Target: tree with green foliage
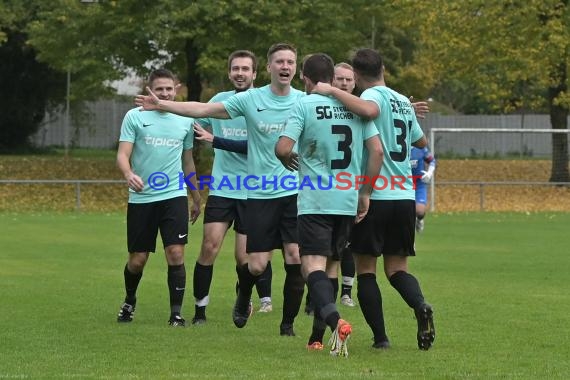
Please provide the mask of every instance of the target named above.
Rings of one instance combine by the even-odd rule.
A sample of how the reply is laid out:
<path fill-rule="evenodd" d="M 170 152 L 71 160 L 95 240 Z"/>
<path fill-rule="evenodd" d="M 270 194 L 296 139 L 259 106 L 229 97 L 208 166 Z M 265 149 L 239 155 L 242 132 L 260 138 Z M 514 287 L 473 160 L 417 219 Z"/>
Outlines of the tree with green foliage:
<path fill-rule="evenodd" d="M 420 32 L 422 61 L 431 63 L 436 70 L 438 82 L 462 83 L 466 88 L 475 92 L 475 97 L 484 99 L 498 111 L 509 112 L 520 109 L 549 110 L 552 129 L 566 129 L 570 106 L 569 81 L 568 73 L 570 53 L 570 7 L 567 0 L 535 0 L 519 1 L 513 0 L 497 2 L 474 0 L 451 2 L 444 0 L 435 0 L 428 3 L 402 1 L 401 13 L 417 15 L 410 21 Z M 552 166 L 550 182 L 570 182 L 567 134 L 555 133 L 552 137 Z"/>
<path fill-rule="evenodd" d="M 74 0 L 54 0 L 40 10 L 35 18 L 24 27 L 30 37 L 27 43 L 37 51 L 38 60 L 63 73 L 69 72 L 72 78 L 71 101 L 101 98 L 113 92 L 109 83 L 132 72 L 144 78 L 152 68 L 165 65 L 180 75 L 188 90 L 187 100 L 200 100 L 203 85 L 226 81 L 226 61 L 228 53 L 237 49 L 250 49 L 260 57 L 259 82 L 266 80 L 264 58 L 267 48 L 273 43 L 284 40 L 297 45 L 300 54 L 317 51 L 326 51 L 345 60 L 348 47 L 361 36 L 353 28 L 351 12 L 354 7 L 345 12 L 346 5 L 339 1 L 301 1 L 294 3 L 283 0 L 271 0 L 215 2 L 200 0 L 191 2 L 166 0 L 144 1 L 137 0 L 105 1 L 86 3 Z"/>
<path fill-rule="evenodd" d="M 45 63 L 38 62 L 35 50 L 27 44 L 27 36 L 24 30 L 28 22 L 34 18 L 39 9 L 38 5 L 30 3 L 26 6 L 18 1 L 5 1 L 0 7 L 0 73 L 0 151 L 5 152 L 24 150 L 28 145 L 28 137 L 37 131 L 47 111 L 54 108 L 62 98 L 64 93 L 63 86 L 65 80 L 62 74 Z"/>
<path fill-rule="evenodd" d="M 244 48 L 254 51 L 260 59 L 257 83 L 262 84 L 268 80 L 265 68 L 265 56 L 268 46 L 279 41 L 291 42 L 298 47 L 300 57 L 308 53 L 320 51 L 328 53 L 336 61 L 347 60 L 353 47 L 369 46 L 376 35 L 375 45 L 380 48 L 391 68 L 391 82 L 397 85 L 400 77 L 404 78 L 401 90 L 420 97 L 427 93 L 426 87 L 418 88 L 417 83 L 427 83 L 424 73 L 414 73 L 411 64 L 414 38 L 407 37 L 408 30 L 396 29 L 397 22 L 386 23 L 391 8 L 370 5 L 364 0 L 348 2 L 337 0 L 302 0 L 295 2 L 283 0 L 262 0 L 215 2 L 207 0 L 186 1 L 178 0 L 113 0 L 101 1 L 55 0 L 48 2 L 30 0 L 31 8 L 21 7 L 20 12 L 27 20 L 18 27 L 25 36 L 25 44 L 35 52 L 37 60 L 62 76 L 69 72 L 71 76 L 70 100 L 72 105 L 84 100 L 98 99 L 114 93 L 111 82 L 133 73 L 144 78 L 152 68 L 165 65 L 178 74 L 188 89 L 187 100 L 204 100 L 202 86 L 215 87 L 215 92 L 229 85 L 226 78 L 226 58 L 231 51 Z M 0 20 L 13 12 L 3 12 L 0 7 Z M 65 78 L 58 87 L 65 90 Z M 13 1 L 12 9 L 20 2 Z M 368 22 L 354 22 L 362 18 Z"/>

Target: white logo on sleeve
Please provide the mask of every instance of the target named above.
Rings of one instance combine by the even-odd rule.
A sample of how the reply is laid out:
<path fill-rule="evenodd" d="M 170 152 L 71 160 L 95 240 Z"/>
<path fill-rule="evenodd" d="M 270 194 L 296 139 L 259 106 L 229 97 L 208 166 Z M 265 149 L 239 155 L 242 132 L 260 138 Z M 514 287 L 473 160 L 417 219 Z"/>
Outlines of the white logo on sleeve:
<path fill-rule="evenodd" d="M 187 234 L 178 234 L 178 238 L 181 239 L 187 236 Z"/>

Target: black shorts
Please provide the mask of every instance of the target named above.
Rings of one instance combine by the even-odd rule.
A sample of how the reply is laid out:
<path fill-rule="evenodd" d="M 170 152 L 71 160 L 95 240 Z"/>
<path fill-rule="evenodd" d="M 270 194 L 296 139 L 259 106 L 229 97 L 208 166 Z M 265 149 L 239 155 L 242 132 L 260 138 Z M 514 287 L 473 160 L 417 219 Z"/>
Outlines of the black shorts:
<path fill-rule="evenodd" d="M 320 255 L 330 257 L 334 260 L 340 260 L 343 251 L 346 247 L 354 222 L 355 216 L 337 215 L 307 214 L 298 216 L 299 249 L 301 256 L 310 255 Z"/>
<path fill-rule="evenodd" d="M 255 252 L 268 252 L 274 249 L 278 249 L 282 248 L 284 243 L 298 243 L 297 226 L 297 194 L 279 198 L 269 199 L 247 199 L 246 206 L 246 213 L 247 217 L 246 221 L 247 241 L 246 250 L 248 253 Z"/>
<path fill-rule="evenodd" d="M 378 257 L 382 255 L 415 256 L 414 242 L 415 236 L 415 200 L 371 200 L 368 213 L 362 221 L 354 226 L 351 236 L 351 242 L 350 247 L 352 252 L 356 254 L 366 254 Z"/>
<path fill-rule="evenodd" d="M 184 196 L 155 202 L 145 203 L 128 203 L 127 214 L 127 240 L 128 250 L 130 253 L 139 252 L 155 252 L 157 236 L 159 229 L 164 247 L 179 244 L 187 244 L 189 212 L 188 211 L 188 198 Z"/>
<path fill-rule="evenodd" d="M 246 234 L 245 223 L 246 213 L 246 201 L 242 199 L 236 199 L 218 196 L 209 195 L 206 202 L 204 213 L 203 223 L 228 222 L 230 227 L 234 223 L 234 230 L 241 234 Z"/>

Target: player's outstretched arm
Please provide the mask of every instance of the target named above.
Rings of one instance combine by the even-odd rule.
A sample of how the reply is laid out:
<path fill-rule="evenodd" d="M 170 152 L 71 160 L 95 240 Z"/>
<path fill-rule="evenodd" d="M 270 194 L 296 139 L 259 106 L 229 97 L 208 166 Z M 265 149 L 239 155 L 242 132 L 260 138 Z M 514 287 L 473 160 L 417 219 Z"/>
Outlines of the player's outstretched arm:
<path fill-rule="evenodd" d="M 149 87 L 145 87 L 149 95 L 137 95 L 135 98 L 135 104 L 141 108 L 141 110 L 155 110 L 173 113 L 178 115 L 199 118 L 211 117 L 221 119 L 229 119 L 230 117 L 222 103 L 181 102 L 160 99 L 151 91 Z"/>

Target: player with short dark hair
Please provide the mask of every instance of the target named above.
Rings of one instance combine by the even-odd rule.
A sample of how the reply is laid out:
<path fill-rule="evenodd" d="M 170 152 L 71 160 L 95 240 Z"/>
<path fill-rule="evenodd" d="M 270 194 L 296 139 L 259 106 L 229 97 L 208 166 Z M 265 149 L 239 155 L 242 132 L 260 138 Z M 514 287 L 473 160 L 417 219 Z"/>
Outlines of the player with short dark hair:
<path fill-rule="evenodd" d="M 213 265 L 221 248 L 226 232 L 233 223 L 235 234 L 235 249 L 236 271 L 247 262 L 246 244 L 245 214 L 247 191 L 244 187 L 240 189 L 212 186 L 209 191 L 204 213 L 204 220 L 203 238 L 200 253 L 194 268 L 193 284 L 195 304 L 195 313 L 191 324 L 202 324 L 206 322 L 206 308 L 210 301 L 209 292 L 213 275 Z M 228 60 L 228 77 L 235 90 L 221 92 L 213 96 L 209 103 L 222 101 L 238 93 L 253 88 L 253 83 L 257 74 L 257 58 L 250 50 L 237 50 L 230 54 Z M 235 153 L 219 149 L 214 146 L 214 159 L 211 176 L 219 180 L 224 178 L 233 183 L 247 175 L 247 157 L 243 154 Z M 228 120 L 209 118 L 197 119 L 194 129 L 211 127 L 214 134 L 232 138 L 241 141 L 247 141 L 247 128 L 243 116 Z M 258 293 L 261 300 L 260 312 L 268 312 L 272 310 L 271 293 L 271 262 L 269 262 L 261 280 L 256 284 Z"/>
<path fill-rule="evenodd" d="M 338 294 L 339 288 L 338 274 L 340 265 L 342 276 L 342 282 L 340 304 L 350 307 L 354 307 L 357 305 L 352 298 L 352 289 L 354 282 L 355 270 L 354 261 L 351 253 L 347 248 L 345 253 L 341 255 L 340 262 L 337 262 L 336 265 L 332 264 L 327 268 L 327 274 L 333 285 L 334 294 L 336 299 Z M 335 87 L 351 93 L 353 92 L 355 86 L 354 77 L 352 66 L 344 62 L 334 65 L 334 76 L 331 84 Z M 314 307 L 311 301 L 311 296 L 310 291 L 307 291 L 305 302 L 305 314 L 312 315 L 314 311 Z"/>
<path fill-rule="evenodd" d="M 132 322 L 137 301 L 136 292 L 150 252 L 155 252 L 157 235 L 160 230 L 168 266 L 168 284 L 170 296 L 170 313 L 169 324 L 173 326 L 185 326 L 185 321 L 181 314 L 186 278 L 186 272 L 184 264 L 184 247 L 188 238 L 188 222 L 189 216 L 187 190 L 178 183 L 179 173 L 184 171 L 185 177 L 196 171 L 192 155 L 193 141 L 192 119 L 157 111 L 141 113 L 138 108 L 127 112 L 122 123 L 117 156 L 117 164 L 127 182 L 129 189 L 129 198 L 127 212 L 127 240 L 129 256 L 124 269 L 124 277 L 126 296 L 117 318 L 118 322 Z M 175 76 L 167 69 L 158 69 L 151 73 L 148 80 L 148 86 L 159 99 L 173 101 L 178 85 Z M 190 215 L 190 220 L 194 223 L 200 213 L 200 195 L 196 188 L 196 179 L 191 178 L 194 189 L 190 190 L 193 199 Z"/>
<path fill-rule="evenodd" d="M 322 350 L 324 333 L 327 325 L 332 329 L 330 353 L 336 356 L 348 356 L 347 341 L 352 331 L 351 325 L 342 319 L 336 307 L 333 285 L 326 273 L 327 266 L 335 265 L 334 258 L 338 261 L 345 246 L 354 222 L 363 218 L 367 211 L 372 186 L 368 182 L 358 191 L 356 186 L 346 190 L 337 189 L 339 174 L 354 179 L 361 174 L 361 168 L 364 145 L 369 150 L 365 174 L 370 179 L 379 172 L 382 160 L 382 150 L 377 131 L 372 122 L 363 120 L 349 111 L 336 99 L 316 94 L 312 94 L 303 98 L 297 103 L 275 148 L 275 152 L 286 168 L 295 168 L 299 161 L 299 179 L 302 184 L 298 196 L 298 227 L 302 272 L 310 291 L 315 309 L 313 331 L 307 345 L 308 350 Z M 304 62 L 302 71 L 307 93 L 311 92 L 317 82 L 331 83 L 334 75 L 333 61 L 328 55 L 319 53 L 310 55 Z M 292 149 L 298 144 L 298 156 Z"/>
<path fill-rule="evenodd" d="M 300 270 L 300 261 L 297 240 L 297 189 L 279 185 L 282 177 L 291 176 L 279 163 L 272 150 L 284 126 L 292 107 L 304 93 L 291 87 L 291 83 L 296 71 L 297 51 L 292 45 L 285 43 L 277 43 L 269 47 L 267 68 L 272 82 L 266 86 L 239 93 L 221 102 L 210 103 L 190 102 L 170 102 L 159 99 L 150 92 L 150 96 L 140 95 L 135 98 L 136 104 L 148 110 L 159 109 L 191 117 L 211 117 L 225 119 L 245 116 L 248 133 L 248 172 L 251 176 L 247 181 L 248 193 L 246 212 L 247 218 L 246 222 L 248 263 L 239 270 L 239 290 L 232 314 L 234 324 L 239 328 L 245 327 L 248 319 L 248 307 L 253 286 L 258 282 L 267 265 L 272 249 L 283 248 L 286 274 L 284 288 L 283 315 L 280 327 L 280 335 L 294 336 L 293 323 L 298 313 L 302 299 L 304 283 Z"/>
<path fill-rule="evenodd" d="M 415 196 L 410 161 L 410 152 L 411 146 L 423 147 L 427 145 L 427 141 L 417 121 L 413 107 L 409 99 L 386 86 L 384 79 L 384 67 L 382 58 L 378 52 L 372 49 L 361 49 L 355 52 L 352 62 L 356 79 L 356 85 L 364 91 L 359 98 L 326 84 L 320 84 L 315 91 L 335 96 L 352 111 L 373 119 L 379 132 L 385 157 L 380 176 L 389 180 L 397 180 L 399 185 L 373 189 L 369 212 L 362 222 L 355 226 L 351 238 L 351 249 L 355 256 L 358 286 L 358 299 L 364 316 L 374 335 L 374 348 L 387 348 L 390 344 L 385 330 L 380 289 L 376 280 L 376 265 L 378 256 L 383 256 L 385 275 L 404 300 L 414 310 L 418 325 L 417 334 L 418 348 L 426 350 L 431 347 L 435 338 L 435 331 L 432 306 L 425 302 L 418 280 L 408 272 L 408 256 L 415 256 L 414 242 L 415 234 Z"/>

